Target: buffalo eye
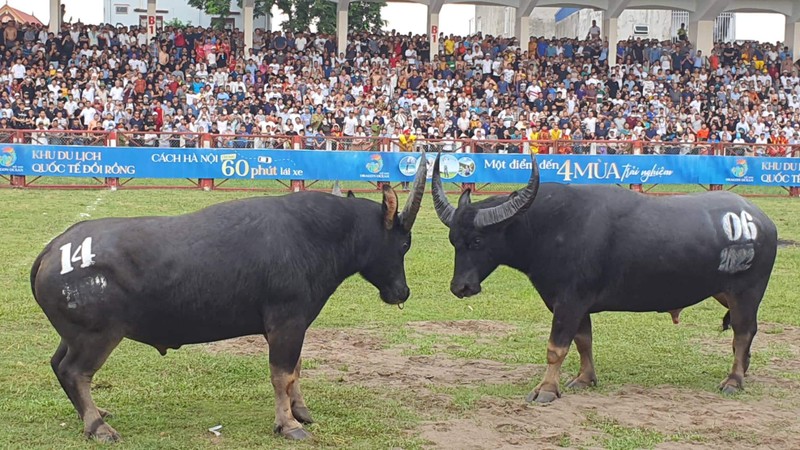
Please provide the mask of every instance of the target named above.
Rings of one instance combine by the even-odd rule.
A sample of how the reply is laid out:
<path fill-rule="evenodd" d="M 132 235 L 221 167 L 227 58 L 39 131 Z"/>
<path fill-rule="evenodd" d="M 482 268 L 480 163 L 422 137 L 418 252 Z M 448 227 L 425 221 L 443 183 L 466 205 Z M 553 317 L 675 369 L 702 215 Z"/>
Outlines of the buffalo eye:
<path fill-rule="evenodd" d="M 410 247 L 410 243 L 406 241 L 402 245 L 402 252 L 404 253 L 408 251 Z"/>
<path fill-rule="evenodd" d="M 470 248 L 474 250 L 478 249 L 482 246 L 483 242 L 482 238 L 478 236 L 475 236 L 471 241 L 469 245 Z"/>

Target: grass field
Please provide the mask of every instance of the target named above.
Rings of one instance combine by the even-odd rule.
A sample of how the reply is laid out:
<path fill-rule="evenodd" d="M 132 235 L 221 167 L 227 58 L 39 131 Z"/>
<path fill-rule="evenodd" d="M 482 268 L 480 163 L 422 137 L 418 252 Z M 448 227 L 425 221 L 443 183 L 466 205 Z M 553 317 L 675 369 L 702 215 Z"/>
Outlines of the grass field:
<path fill-rule="evenodd" d="M 730 370 L 732 332 L 720 332 L 723 308 L 711 299 L 683 312 L 681 325 L 673 325 L 667 314 L 602 313 L 594 316 L 595 354 L 600 386 L 587 392 L 565 392 L 562 399 L 547 407 L 525 405 L 524 397 L 539 381 L 544 371 L 546 338 L 551 316 L 523 275 L 502 267 L 484 283 L 481 296 L 459 301 L 449 293 L 453 250 L 426 194 L 406 264 L 412 296 L 403 311 L 383 304 L 372 286 L 355 276 L 342 285 L 311 328 L 304 347 L 303 391 L 317 422 L 308 428 L 316 436 L 310 443 L 292 444 L 272 435 L 273 403 L 264 339 L 257 336 L 208 345 L 187 346 L 162 358 L 154 348 L 124 340 L 93 381 L 96 404 L 115 412 L 109 423 L 124 436 L 119 448 L 423 448 L 649 448 L 798 448 L 800 444 L 800 304 L 800 247 L 781 248 L 759 317 L 760 331 L 754 344 L 753 359 L 744 394 L 726 399 L 715 388 Z M 2 190 L 0 194 L 0 226 L 6 230 L 0 256 L 0 448 L 92 448 L 100 445 L 84 440 L 80 421 L 49 367 L 49 361 L 59 339 L 30 294 L 28 275 L 32 261 L 48 241 L 74 223 L 88 218 L 183 213 L 224 200 L 264 194 L 235 192 Z M 800 200 L 784 198 L 754 199 L 776 222 L 782 239 L 800 240 Z M 579 360 L 573 346 L 562 375 L 565 381 L 576 374 Z M 206 430 L 222 424 L 220 438 Z"/>

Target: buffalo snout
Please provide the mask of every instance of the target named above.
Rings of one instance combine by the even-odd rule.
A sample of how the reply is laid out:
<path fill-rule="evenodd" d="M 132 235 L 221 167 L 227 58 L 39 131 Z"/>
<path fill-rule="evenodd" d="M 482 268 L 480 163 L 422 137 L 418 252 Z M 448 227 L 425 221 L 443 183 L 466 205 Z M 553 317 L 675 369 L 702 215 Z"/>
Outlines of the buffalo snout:
<path fill-rule="evenodd" d="M 394 305 L 401 304 L 406 302 L 410 296 L 410 290 L 408 286 L 404 284 L 395 288 L 387 290 L 383 290 L 380 292 L 380 296 L 383 301 L 388 304 Z"/>
<path fill-rule="evenodd" d="M 478 283 L 463 282 L 454 280 L 451 284 L 450 290 L 456 297 L 460 298 L 464 298 L 473 296 L 479 294 L 481 291 L 481 285 Z"/>

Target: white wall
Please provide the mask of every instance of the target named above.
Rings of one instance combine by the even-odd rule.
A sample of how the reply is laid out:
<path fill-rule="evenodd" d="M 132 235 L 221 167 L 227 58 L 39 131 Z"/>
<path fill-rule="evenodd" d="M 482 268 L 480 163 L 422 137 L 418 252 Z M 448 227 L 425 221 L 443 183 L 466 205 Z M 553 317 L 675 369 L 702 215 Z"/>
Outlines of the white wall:
<path fill-rule="evenodd" d="M 516 8 L 511 8 L 509 15 L 507 31 L 506 28 L 506 18 L 505 7 L 488 6 L 475 6 L 475 17 L 476 23 L 480 18 L 481 26 L 481 31 L 485 34 L 496 36 L 503 36 L 507 37 L 514 36 L 515 32 L 514 25 L 516 12 Z M 534 9 L 531 15 L 529 28 L 531 36 L 541 36 L 552 37 L 555 33 L 555 22 L 554 17 L 559 8 L 542 7 Z"/>
<path fill-rule="evenodd" d="M 177 18 L 184 23 L 191 22 L 192 26 L 210 27 L 212 17 L 199 10 L 188 5 L 185 0 L 159 0 L 157 4 L 157 16 L 162 16 L 165 23 Z M 115 24 L 120 23 L 127 26 L 135 26 L 139 24 L 140 16 L 146 14 L 147 0 L 104 0 L 104 7 L 105 11 L 104 20 L 109 23 Z M 239 14 L 232 14 L 236 27 L 242 29 L 244 25 L 240 8 L 233 1 L 231 11 Z M 255 19 L 254 26 L 258 28 L 267 28 L 268 23 L 267 18 L 262 16 Z M 116 5 L 129 5 L 127 16 L 116 14 Z"/>
<path fill-rule="evenodd" d="M 547 38 L 555 37 L 585 38 L 594 19 L 602 29 L 603 23 L 603 12 L 584 9 L 557 23 L 555 21 L 555 14 L 559 8 L 535 8 L 531 17 L 530 34 L 535 37 L 543 36 Z M 633 35 L 633 25 L 649 24 L 650 33 L 648 37 L 663 40 L 669 39 L 670 35 L 672 12 L 664 10 L 625 10 L 618 19 L 618 34 L 620 39 L 626 39 Z M 506 27 L 505 7 L 477 6 L 475 9 L 476 21 L 480 18 L 483 34 L 503 35 Z M 513 23 L 515 10 L 511 9 L 511 22 L 508 35 L 514 35 Z"/>

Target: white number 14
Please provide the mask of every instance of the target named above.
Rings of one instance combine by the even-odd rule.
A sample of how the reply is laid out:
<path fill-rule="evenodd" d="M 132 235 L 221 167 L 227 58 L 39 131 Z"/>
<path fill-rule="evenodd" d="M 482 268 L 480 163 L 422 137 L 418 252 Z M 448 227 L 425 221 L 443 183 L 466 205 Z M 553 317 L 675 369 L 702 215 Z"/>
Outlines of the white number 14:
<path fill-rule="evenodd" d="M 74 271 L 73 263 L 81 262 L 80 268 L 86 268 L 94 264 L 93 258 L 96 256 L 92 253 L 92 237 L 88 237 L 76 248 L 74 254 L 72 251 L 72 246 L 71 242 L 60 247 L 61 253 L 61 275 Z"/>

